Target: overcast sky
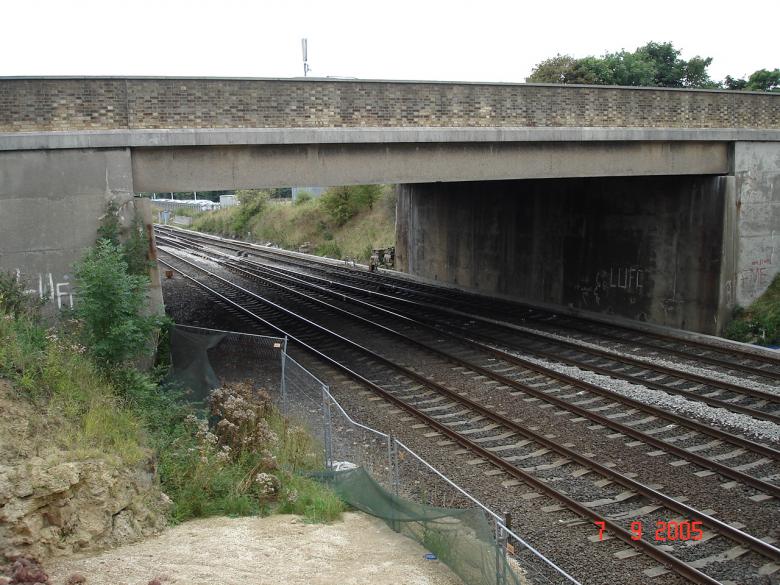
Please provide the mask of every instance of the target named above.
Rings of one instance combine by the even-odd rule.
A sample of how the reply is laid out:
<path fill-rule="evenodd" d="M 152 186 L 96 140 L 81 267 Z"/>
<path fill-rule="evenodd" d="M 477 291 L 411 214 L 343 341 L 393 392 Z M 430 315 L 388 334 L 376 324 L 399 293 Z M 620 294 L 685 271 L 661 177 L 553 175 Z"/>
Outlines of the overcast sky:
<path fill-rule="evenodd" d="M 777 0 L 703 1 L 674 0 L 610 1 L 387 0 L 377 1 L 155 0 L 0 0 L 0 75 L 134 75 L 291 77 L 302 76 L 301 37 L 308 37 L 310 76 L 335 76 L 380 79 L 415 79 L 522 82 L 539 61 L 563 52 L 577 57 L 639 47 L 649 41 L 672 41 L 686 59 L 698 54 L 715 58 L 708 72 L 717 81 L 729 74 L 741 77 L 761 68 L 780 68 L 780 45 L 776 26 L 780 19 L 780 4 Z"/>

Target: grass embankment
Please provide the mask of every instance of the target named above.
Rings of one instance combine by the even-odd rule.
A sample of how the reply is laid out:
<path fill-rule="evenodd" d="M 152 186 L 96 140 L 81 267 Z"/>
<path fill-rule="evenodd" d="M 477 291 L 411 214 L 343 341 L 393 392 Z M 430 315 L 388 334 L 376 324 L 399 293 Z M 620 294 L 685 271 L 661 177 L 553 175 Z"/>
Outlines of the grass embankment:
<path fill-rule="evenodd" d="M 290 425 L 274 408 L 267 394 L 256 394 L 249 385 L 227 385 L 213 394 L 210 413 L 197 411 L 184 400 L 180 388 L 162 382 L 166 368 L 161 366 L 153 373 L 139 372 L 133 365 L 139 351 L 147 348 L 151 327 L 159 327 L 159 319 L 140 315 L 146 293 L 142 276 L 129 274 L 122 246 L 103 238 L 75 269 L 78 300 L 76 311 L 51 329 L 44 326 L 28 303 L 24 286 L 11 275 L 0 274 L 0 378 L 8 379 L 19 393 L 19 399 L 31 401 L 43 420 L 51 419 L 49 439 L 74 459 L 107 457 L 124 466 L 156 456 L 161 487 L 173 501 L 172 517 L 175 521 L 210 515 L 244 515 L 277 512 L 301 514 L 310 521 L 327 521 L 337 518 L 344 507 L 330 489 L 304 477 L 302 473 L 323 467 L 315 443 L 302 429 Z"/>
<path fill-rule="evenodd" d="M 145 438 L 142 418 L 128 407 L 107 379 L 98 369 L 80 344 L 53 330 L 47 330 L 28 317 L 14 317 L 0 310 L 0 377 L 10 380 L 24 398 L 31 401 L 42 415 L 61 420 L 62 424 L 54 425 L 54 433 L 45 439 L 72 453 L 75 458 L 86 458 L 97 455 L 115 458 L 132 465 L 150 454 Z"/>
<path fill-rule="evenodd" d="M 257 396 L 240 385 L 227 386 L 217 392 L 223 399 L 213 402 L 211 414 L 220 422 L 210 428 L 205 414 L 192 410 L 175 387 L 158 384 L 154 377 L 126 367 L 105 372 L 71 334 L 63 330 L 46 329 L 27 316 L 0 315 L 0 378 L 9 379 L 19 392 L 20 399 L 32 402 L 44 418 L 60 421 L 46 428 L 54 433 L 44 438 L 69 453 L 75 459 L 106 457 L 128 466 L 153 456 L 157 458 L 161 488 L 173 500 L 172 519 L 176 521 L 212 515 L 246 515 L 275 513 L 298 513 L 313 522 L 330 521 L 339 517 L 344 508 L 341 502 L 328 488 L 303 476 L 301 472 L 322 468 L 315 443 L 302 429 L 293 426 L 277 412 L 266 395 Z"/>
<path fill-rule="evenodd" d="M 780 275 L 777 275 L 764 294 L 747 308 L 737 308 L 734 313 L 734 319 L 726 326 L 725 336 L 730 339 L 763 345 L 780 345 Z"/>
<path fill-rule="evenodd" d="M 269 199 L 261 192 L 239 192 L 240 205 L 222 210 L 196 214 L 191 229 L 261 242 L 271 242 L 283 248 L 296 250 L 308 241 L 312 253 L 339 259 L 350 258 L 363 262 L 368 261 L 372 249 L 393 246 L 395 241 L 395 194 L 392 186 L 371 186 L 333 188 L 317 199 L 303 199 L 292 204 Z"/>

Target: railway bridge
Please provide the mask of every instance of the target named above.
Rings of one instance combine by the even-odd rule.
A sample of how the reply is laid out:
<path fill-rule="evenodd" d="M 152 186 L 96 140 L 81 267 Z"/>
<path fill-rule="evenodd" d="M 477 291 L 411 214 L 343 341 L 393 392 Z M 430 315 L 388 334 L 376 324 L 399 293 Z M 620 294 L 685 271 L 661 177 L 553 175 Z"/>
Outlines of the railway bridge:
<path fill-rule="evenodd" d="M 69 270 L 84 248 L 92 243 L 107 200 L 129 201 L 136 192 L 202 190 L 385 182 L 398 183 L 397 255 L 402 269 L 423 277 L 489 293 L 604 312 L 707 333 L 718 333 L 735 305 L 748 305 L 764 291 L 778 271 L 776 236 L 780 230 L 780 95 L 728 91 L 550 85 L 303 79 L 107 78 L 0 78 L 0 268 L 24 271 L 41 290 L 48 288 L 58 306 L 70 301 Z"/>

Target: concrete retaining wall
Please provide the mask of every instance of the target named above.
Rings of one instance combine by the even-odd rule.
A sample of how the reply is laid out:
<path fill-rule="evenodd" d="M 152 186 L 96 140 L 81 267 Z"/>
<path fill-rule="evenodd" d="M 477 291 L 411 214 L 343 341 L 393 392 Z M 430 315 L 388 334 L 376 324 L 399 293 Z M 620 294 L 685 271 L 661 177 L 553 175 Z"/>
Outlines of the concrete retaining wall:
<path fill-rule="evenodd" d="M 626 316 L 631 318 L 708 333 L 717 332 L 722 325 L 719 316 L 723 221 L 728 181 L 725 177 L 660 177 L 579 179 L 404 185 L 399 188 L 397 250 L 399 265 L 410 273 L 471 288 Z"/>
<path fill-rule="evenodd" d="M 83 255 L 85 249 L 94 244 L 99 226 L 108 202 L 113 200 L 118 204 L 121 225 L 129 225 L 136 213 L 140 213 L 151 235 L 151 214 L 147 200 L 133 199 L 132 165 L 130 149 L 75 150 L 0 152 L 0 270 L 18 272 L 33 293 L 47 299 L 46 312 L 73 306 L 72 267 Z M 160 310 L 162 299 L 156 265 L 150 272 L 152 283 L 150 310 Z"/>

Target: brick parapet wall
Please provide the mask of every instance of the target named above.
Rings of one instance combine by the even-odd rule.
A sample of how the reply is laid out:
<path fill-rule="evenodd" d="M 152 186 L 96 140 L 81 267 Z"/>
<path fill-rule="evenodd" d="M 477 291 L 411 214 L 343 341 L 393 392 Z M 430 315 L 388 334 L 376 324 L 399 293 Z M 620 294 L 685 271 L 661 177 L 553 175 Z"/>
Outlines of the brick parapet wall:
<path fill-rule="evenodd" d="M 309 80 L 129 78 L 36 79 L 0 78 L 0 132 L 58 131 L 185 128 L 328 128 L 351 127 L 623 127 L 656 128 L 780 128 L 780 95 L 733 92 L 547 85 Z"/>

